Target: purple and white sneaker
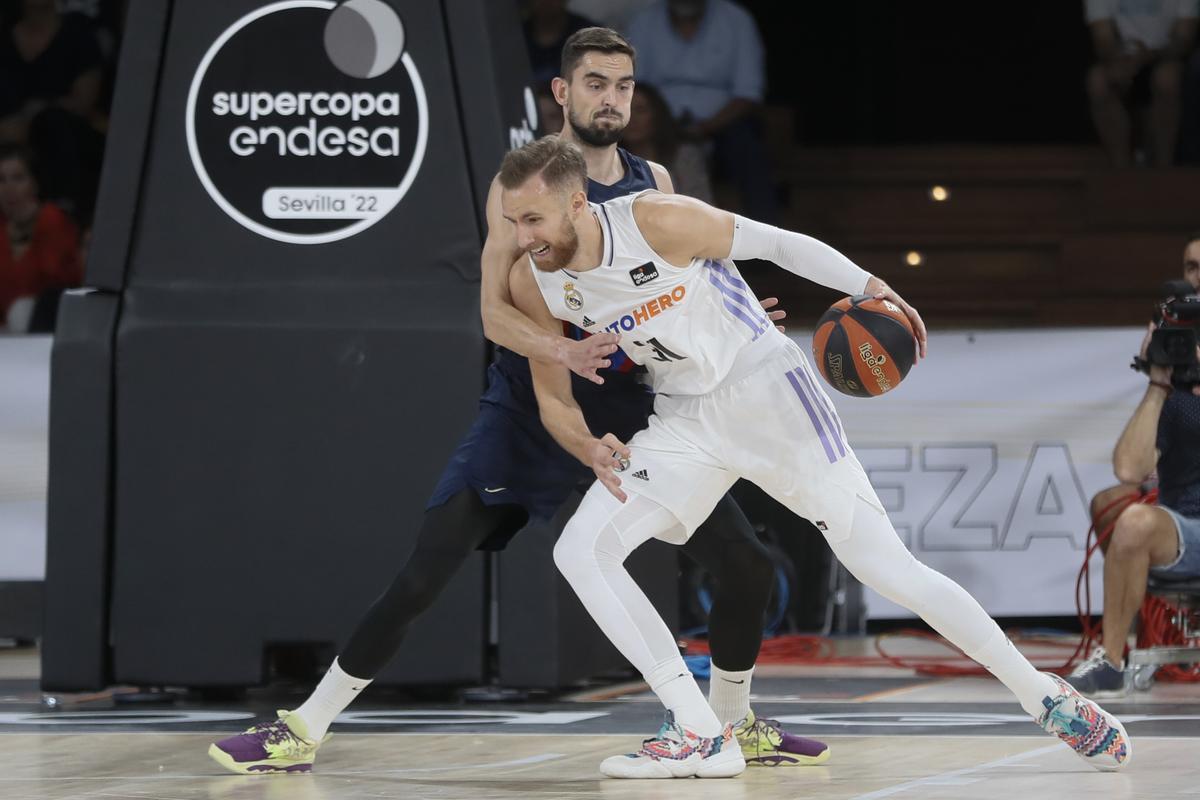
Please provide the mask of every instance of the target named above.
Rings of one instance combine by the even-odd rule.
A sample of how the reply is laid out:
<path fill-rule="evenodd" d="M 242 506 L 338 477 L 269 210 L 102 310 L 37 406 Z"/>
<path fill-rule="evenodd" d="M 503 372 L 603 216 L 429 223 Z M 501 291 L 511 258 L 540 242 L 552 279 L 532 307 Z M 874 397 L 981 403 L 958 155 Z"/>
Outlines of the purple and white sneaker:
<path fill-rule="evenodd" d="M 277 720 L 253 726 L 241 734 L 223 739 L 212 744 L 208 751 L 209 756 L 226 769 L 239 774 L 288 773 L 311 773 L 317 750 L 321 743 L 308 737 L 303 721 L 291 712 L 280 709 Z"/>
<path fill-rule="evenodd" d="M 735 725 L 733 731 L 748 766 L 810 766 L 824 764 L 830 758 L 830 751 L 826 743 L 783 731 L 781 724 L 774 720 L 757 718 L 751 710 L 748 716 Z"/>

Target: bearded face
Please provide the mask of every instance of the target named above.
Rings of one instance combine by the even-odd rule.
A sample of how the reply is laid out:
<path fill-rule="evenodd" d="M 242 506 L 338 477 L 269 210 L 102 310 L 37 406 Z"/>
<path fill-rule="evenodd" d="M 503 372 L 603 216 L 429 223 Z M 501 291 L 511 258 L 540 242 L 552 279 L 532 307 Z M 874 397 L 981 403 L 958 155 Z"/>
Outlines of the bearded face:
<path fill-rule="evenodd" d="M 634 84 L 632 59 L 627 55 L 620 53 L 588 52 L 583 55 L 566 85 L 565 109 L 567 123 L 580 142 L 591 147 L 607 147 L 618 142 L 629 119 Z"/>
<path fill-rule="evenodd" d="M 569 264 L 579 249 L 579 237 L 566 212 L 563 212 L 557 224 L 545 223 L 540 236 L 533 241 L 527 250 L 532 257 L 535 265 L 539 270 L 553 272 Z"/>
<path fill-rule="evenodd" d="M 567 116 L 568 122 L 578 139 L 588 145 L 595 147 L 603 147 L 611 145 L 619 141 L 627 123 L 626 118 L 616 109 L 609 107 L 603 107 L 593 112 L 586 118 L 574 109 L 568 107 Z"/>

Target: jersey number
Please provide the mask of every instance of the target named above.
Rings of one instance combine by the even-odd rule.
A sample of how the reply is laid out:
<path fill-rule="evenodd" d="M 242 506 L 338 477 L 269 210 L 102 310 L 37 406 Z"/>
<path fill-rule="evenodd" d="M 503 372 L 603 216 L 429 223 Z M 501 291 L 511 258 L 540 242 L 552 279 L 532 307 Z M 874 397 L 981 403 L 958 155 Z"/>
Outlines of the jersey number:
<path fill-rule="evenodd" d="M 662 362 L 667 362 L 681 360 L 687 358 L 671 351 L 660 343 L 656 338 L 651 338 L 647 341 L 634 341 L 634 344 L 640 347 L 650 347 L 655 351 L 654 360 Z"/>

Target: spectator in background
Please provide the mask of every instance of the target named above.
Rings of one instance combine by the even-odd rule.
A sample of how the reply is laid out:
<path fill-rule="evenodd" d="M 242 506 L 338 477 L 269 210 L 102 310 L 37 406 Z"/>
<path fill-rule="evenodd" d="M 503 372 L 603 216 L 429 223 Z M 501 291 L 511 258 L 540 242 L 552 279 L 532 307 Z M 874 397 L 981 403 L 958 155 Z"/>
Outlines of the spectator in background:
<path fill-rule="evenodd" d="M 26 332 L 30 318 L 43 318 L 46 314 L 38 312 L 38 306 L 54 305 L 62 290 L 79 285 L 82 280 L 78 229 L 65 213 L 52 203 L 40 201 L 30 153 L 19 145 L 0 146 L 0 328 L 6 327 L 13 332 Z"/>
<path fill-rule="evenodd" d="M 594 26 L 594 22 L 582 16 L 567 11 L 567 0 L 526 0 L 524 30 L 527 47 L 529 52 L 535 86 L 548 85 L 553 78 L 557 76 L 560 68 L 563 46 L 570 35 L 581 29 Z"/>
<path fill-rule="evenodd" d="M 639 79 L 659 87 L 681 125 L 684 139 L 711 144 L 719 177 L 733 184 L 740 192 L 742 210 L 747 216 L 764 221 L 775 221 L 777 202 L 765 154 L 760 122 L 756 114 L 765 92 L 764 48 L 754 20 L 747 11 L 730 0 L 661 0 L 638 14 L 630 25 L 627 37 L 637 50 Z"/>
<path fill-rule="evenodd" d="M 616 30 L 626 30 L 635 15 L 644 8 L 657 0 L 569 0 L 568 5 L 569 10 L 584 17 L 595 20 L 596 24 Z"/>
<path fill-rule="evenodd" d="M 681 141 L 678 123 L 673 118 L 666 100 L 651 84 L 637 82 L 631 104 L 629 121 L 622 135 L 621 144 L 631 153 L 666 167 L 671 176 L 676 192 L 696 198 L 711 204 L 713 199 L 706 157 L 702 148 L 694 142 Z"/>
<path fill-rule="evenodd" d="M 1134 125 L 1129 108 L 1149 101 L 1149 162 L 1157 166 L 1168 166 L 1174 161 L 1180 126 L 1181 88 L 1185 61 L 1195 41 L 1199 0 L 1086 0 L 1086 15 L 1096 59 L 1087 75 L 1087 88 L 1094 122 L 1103 145 L 1115 166 L 1124 167 L 1131 163 Z"/>
<path fill-rule="evenodd" d="M 541 130 L 543 135 L 556 134 L 561 131 L 563 123 L 563 110 L 555 98 L 549 83 L 539 83 L 534 90 Z"/>
<path fill-rule="evenodd" d="M 101 102 L 103 63 L 101 49 L 88 19 L 76 14 L 60 14 L 56 0 L 21 0 L 20 10 L 0 37 L 0 140 L 28 143 L 45 169 L 41 177 L 43 194 L 82 219 L 89 217 L 93 205 L 102 157 L 106 121 Z"/>

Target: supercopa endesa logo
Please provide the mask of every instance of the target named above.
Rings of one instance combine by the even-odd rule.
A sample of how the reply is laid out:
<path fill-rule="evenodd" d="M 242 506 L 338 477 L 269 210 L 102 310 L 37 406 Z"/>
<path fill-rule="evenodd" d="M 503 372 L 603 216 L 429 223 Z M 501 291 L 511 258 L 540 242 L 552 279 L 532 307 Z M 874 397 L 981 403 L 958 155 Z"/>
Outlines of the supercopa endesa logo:
<path fill-rule="evenodd" d="M 419 72 L 405 46 L 405 29 L 396 12 L 382 0 L 284 0 L 257 9 L 234 22 L 210 45 L 191 82 L 186 111 L 187 146 L 198 177 L 213 200 L 238 223 L 263 236 L 291 243 L 318 244 L 350 237 L 377 222 L 400 202 L 420 169 L 428 134 L 428 106 Z"/>

